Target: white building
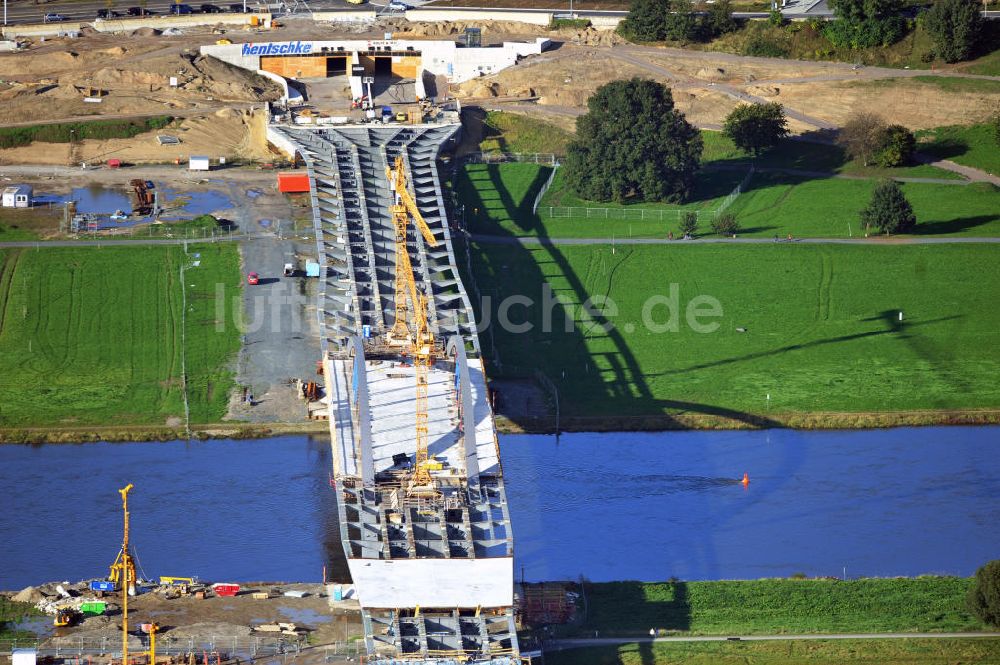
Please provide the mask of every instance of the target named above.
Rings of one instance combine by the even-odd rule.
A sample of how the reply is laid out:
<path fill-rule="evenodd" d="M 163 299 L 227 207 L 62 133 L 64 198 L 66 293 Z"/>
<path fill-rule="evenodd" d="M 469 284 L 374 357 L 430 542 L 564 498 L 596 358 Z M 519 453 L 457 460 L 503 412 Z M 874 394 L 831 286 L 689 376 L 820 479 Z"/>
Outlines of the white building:
<path fill-rule="evenodd" d="M 189 159 L 189 170 L 194 171 L 210 171 L 210 159 L 206 156 L 195 156 L 191 155 Z"/>
<path fill-rule="evenodd" d="M 14 208 L 27 208 L 31 206 L 32 200 L 32 187 L 27 185 L 17 185 L 4 188 L 2 196 L 2 206 Z"/>
<path fill-rule="evenodd" d="M 356 40 L 332 41 L 250 42 L 238 44 L 200 46 L 201 54 L 211 56 L 235 66 L 261 73 L 269 78 L 279 76 L 288 79 L 348 76 L 354 97 L 362 96 L 362 78 L 368 76 L 385 76 L 415 80 L 416 96 L 424 97 L 423 75 L 444 76 L 451 83 L 459 83 L 484 75 L 492 74 L 515 64 L 522 57 L 540 53 L 550 44 L 547 38 L 538 38 L 533 42 L 505 42 L 498 46 L 467 47 L 454 41 L 430 40 Z"/>

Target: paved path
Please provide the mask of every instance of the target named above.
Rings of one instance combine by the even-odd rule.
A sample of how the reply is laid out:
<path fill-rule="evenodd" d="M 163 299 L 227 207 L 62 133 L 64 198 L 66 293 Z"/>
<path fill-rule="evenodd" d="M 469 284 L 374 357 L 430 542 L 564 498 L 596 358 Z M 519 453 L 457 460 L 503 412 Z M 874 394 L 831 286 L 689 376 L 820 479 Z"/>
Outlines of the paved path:
<path fill-rule="evenodd" d="M 881 639 L 935 639 L 1000 638 L 1000 632 L 960 632 L 938 633 L 923 632 L 921 633 L 854 633 L 755 635 L 727 636 L 709 636 L 635 637 L 575 639 L 560 639 L 547 641 L 544 645 L 544 651 L 554 651 L 581 648 L 636 643 L 703 642 L 738 641 L 780 641 L 803 640 L 858 640 Z"/>
<path fill-rule="evenodd" d="M 960 174 L 974 182 L 988 182 L 1000 187 L 1000 177 L 975 168 L 962 165 L 949 160 L 938 159 L 922 153 L 915 153 L 914 157 L 917 161 Z"/>
<path fill-rule="evenodd" d="M 609 244 L 622 245 L 678 245 L 683 246 L 705 244 L 849 244 L 884 245 L 949 244 L 1000 243 L 1000 237 L 884 237 L 860 238 L 796 238 L 792 240 L 754 237 L 746 238 L 701 237 L 688 240 L 657 238 L 640 238 L 618 237 L 590 238 L 518 237 L 470 234 L 471 240 L 484 244 L 525 245 L 605 245 Z"/>

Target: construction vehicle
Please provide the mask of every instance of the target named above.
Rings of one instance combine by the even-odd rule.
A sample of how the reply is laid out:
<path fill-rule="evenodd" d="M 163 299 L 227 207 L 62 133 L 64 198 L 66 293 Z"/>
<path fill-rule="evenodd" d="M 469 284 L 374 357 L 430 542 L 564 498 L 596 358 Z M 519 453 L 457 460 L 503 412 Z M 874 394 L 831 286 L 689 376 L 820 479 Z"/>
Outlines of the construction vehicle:
<path fill-rule="evenodd" d="M 386 176 L 395 195 L 395 203 L 390 208 L 395 230 L 395 319 L 388 337 L 391 344 L 400 344 L 408 346 L 408 353 L 413 359 L 417 383 L 415 404 L 416 424 L 416 449 L 413 472 L 407 490 L 407 495 L 433 493 L 435 489 L 428 454 L 428 373 L 436 355 L 435 341 L 427 320 L 427 295 L 418 292 L 407 246 L 407 231 L 411 217 L 429 246 L 437 247 L 437 241 L 408 191 L 403 158 L 397 156 L 393 168 L 386 166 Z M 412 337 L 408 324 L 407 300 L 412 306 L 414 325 Z"/>
<path fill-rule="evenodd" d="M 74 608 L 58 608 L 53 620 L 53 627 L 65 627 L 75 624 L 79 617 L 79 613 Z"/>
<path fill-rule="evenodd" d="M 114 562 L 111 566 L 109 580 L 121 591 L 122 605 L 122 655 L 121 662 L 126 665 L 129 661 L 128 656 L 128 597 L 135 594 L 136 571 L 129 541 L 129 515 L 127 499 L 128 493 L 135 487 L 130 483 L 118 491 L 122 499 L 123 513 L 123 540 L 121 548 Z"/>
<path fill-rule="evenodd" d="M 159 576 L 159 584 L 163 586 L 176 585 L 192 585 L 196 582 L 197 578 L 193 577 Z"/>

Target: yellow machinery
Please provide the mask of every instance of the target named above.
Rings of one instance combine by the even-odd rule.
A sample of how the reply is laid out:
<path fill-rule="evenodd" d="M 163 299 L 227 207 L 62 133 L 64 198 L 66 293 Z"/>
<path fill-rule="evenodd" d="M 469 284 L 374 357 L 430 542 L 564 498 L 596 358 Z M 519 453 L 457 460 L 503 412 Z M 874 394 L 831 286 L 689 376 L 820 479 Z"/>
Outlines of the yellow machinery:
<path fill-rule="evenodd" d="M 193 585 L 195 582 L 195 578 L 190 577 L 159 576 L 159 584 L 164 586 L 169 585 Z"/>
<path fill-rule="evenodd" d="M 119 490 L 122 499 L 124 532 L 121 550 L 110 568 L 110 581 L 116 584 L 121 591 L 122 597 L 122 665 L 127 665 L 128 661 L 128 597 L 135 594 L 135 586 L 136 576 L 133 558 L 130 551 L 129 538 L 129 514 L 127 500 L 128 493 L 135 487 L 130 483 L 124 488 Z"/>
<path fill-rule="evenodd" d="M 428 379 L 429 369 L 434 360 L 435 342 L 427 320 L 427 296 L 418 292 L 407 247 L 407 229 L 411 216 L 429 246 L 436 247 L 437 241 L 418 209 L 406 186 L 407 181 L 402 157 L 396 157 L 394 168 L 386 167 L 386 176 L 396 196 L 396 203 L 390 207 L 395 229 L 395 320 L 389 335 L 390 343 L 407 344 L 413 357 L 417 383 L 415 404 L 416 418 L 416 448 L 414 473 L 407 490 L 408 494 L 434 490 L 428 457 Z M 407 299 L 412 304 L 415 329 L 412 337 L 407 322 Z"/>
<path fill-rule="evenodd" d="M 58 627 L 62 627 L 69 626 L 75 623 L 78 617 L 76 610 L 69 608 L 62 608 L 57 610 L 55 617 L 53 619 L 53 626 Z"/>

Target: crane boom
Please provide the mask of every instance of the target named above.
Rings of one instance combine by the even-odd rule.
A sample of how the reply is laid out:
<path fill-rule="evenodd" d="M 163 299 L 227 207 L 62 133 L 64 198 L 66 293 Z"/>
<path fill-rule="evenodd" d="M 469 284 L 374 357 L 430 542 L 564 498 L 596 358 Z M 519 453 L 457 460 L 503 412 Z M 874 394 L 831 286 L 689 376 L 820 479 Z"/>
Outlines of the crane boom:
<path fill-rule="evenodd" d="M 386 166 L 386 176 L 395 195 L 395 203 L 390 207 L 395 229 L 396 273 L 395 305 L 396 317 L 389 338 L 407 341 L 414 361 L 416 380 L 415 415 L 415 449 L 414 472 L 407 489 L 408 493 L 433 490 L 434 482 L 429 470 L 428 441 L 428 380 L 429 370 L 434 358 L 434 337 L 429 327 L 427 312 L 427 296 L 418 292 L 407 245 L 407 231 L 411 216 L 427 243 L 433 247 L 437 245 L 437 241 L 406 187 L 406 180 L 403 157 L 396 157 L 393 170 Z M 413 306 L 415 333 L 411 338 L 407 319 L 407 298 Z"/>

